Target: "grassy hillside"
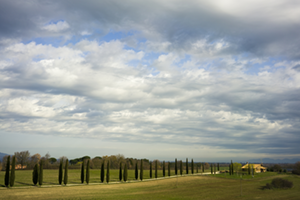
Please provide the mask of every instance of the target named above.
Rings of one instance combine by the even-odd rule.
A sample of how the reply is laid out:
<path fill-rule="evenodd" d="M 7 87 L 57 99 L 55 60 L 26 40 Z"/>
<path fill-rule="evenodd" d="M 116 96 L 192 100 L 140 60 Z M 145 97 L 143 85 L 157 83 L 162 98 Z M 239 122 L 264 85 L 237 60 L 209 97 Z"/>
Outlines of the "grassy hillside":
<path fill-rule="evenodd" d="M 285 175 L 277 175 L 273 176 L 266 176 L 262 178 L 258 178 L 251 180 L 246 180 L 242 181 L 242 197 L 241 194 L 241 182 L 240 180 L 220 178 L 211 176 L 191 176 L 175 178 L 171 178 L 153 181 L 149 181 L 115 184 L 99 184 L 95 185 L 69 186 L 64 186 L 37 188 L 33 187 L 13 189 L 0 189 L 0 199 L 227 199 L 299 199 L 300 191 L 300 180 L 299 176 Z M 272 180 L 275 177 L 286 178 L 294 183 L 294 188 L 287 190 L 262 190 L 261 187 Z"/>

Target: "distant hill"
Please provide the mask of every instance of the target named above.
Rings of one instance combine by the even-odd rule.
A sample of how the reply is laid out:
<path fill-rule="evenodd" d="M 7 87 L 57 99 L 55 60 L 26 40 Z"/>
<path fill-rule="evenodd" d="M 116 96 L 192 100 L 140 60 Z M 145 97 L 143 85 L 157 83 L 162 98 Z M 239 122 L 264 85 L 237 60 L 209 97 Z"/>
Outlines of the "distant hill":
<path fill-rule="evenodd" d="M 3 157 L 7 155 L 10 155 L 5 153 L 0 152 L 0 161 L 2 162 Z"/>
<path fill-rule="evenodd" d="M 300 161 L 300 158 L 284 159 L 274 159 L 268 158 L 265 158 L 261 159 L 252 159 L 248 161 L 251 163 L 261 163 L 262 160 L 262 163 L 295 163 L 299 161 Z"/>

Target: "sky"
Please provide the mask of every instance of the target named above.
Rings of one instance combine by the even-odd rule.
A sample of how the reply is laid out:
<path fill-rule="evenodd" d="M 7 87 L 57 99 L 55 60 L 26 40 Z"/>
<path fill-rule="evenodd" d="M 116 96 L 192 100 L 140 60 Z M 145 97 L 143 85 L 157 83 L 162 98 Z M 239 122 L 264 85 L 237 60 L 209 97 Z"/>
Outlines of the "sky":
<path fill-rule="evenodd" d="M 84 1 L 74 0 L 49 1 L 32 0 L 0 0 L 0 152 L 11 154 L 18 151 L 28 150 L 32 155 L 39 152 L 42 156 L 47 153 L 56 158 L 65 156 L 71 159 L 88 155 L 92 157 L 98 156 L 122 154 L 127 157 L 168 160 L 191 158 L 195 161 L 224 162 L 266 158 L 300 158 L 300 0 L 243 0 L 239 1 L 227 0 L 188 0 L 141 1 L 135 0 L 111 0 L 107 1 L 91 0 Z"/>

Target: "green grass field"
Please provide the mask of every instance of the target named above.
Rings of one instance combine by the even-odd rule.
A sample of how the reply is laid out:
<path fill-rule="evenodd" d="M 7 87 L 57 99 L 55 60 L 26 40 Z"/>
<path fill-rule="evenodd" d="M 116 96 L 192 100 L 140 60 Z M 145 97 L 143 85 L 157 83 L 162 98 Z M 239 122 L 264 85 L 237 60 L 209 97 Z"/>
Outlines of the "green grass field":
<path fill-rule="evenodd" d="M 256 174 L 254 178 L 248 178 L 241 180 L 227 175 L 226 178 L 222 174 L 216 175 L 198 175 L 186 176 L 175 178 L 169 178 L 158 180 L 115 184 L 99 183 L 99 170 L 91 170 L 91 182 L 95 184 L 85 185 L 80 185 L 80 170 L 69 170 L 69 184 L 77 184 L 74 186 L 58 186 L 57 179 L 58 170 L 44 170 L 44 183 L 43 187 L 33 187 L 31 179 L 31 170 L 25 170 L 21 171 L 17 171 L 16 178 L 16 187 L 10 188 L 0 187 L 0 199 L 299 199 L 300 193 L 300 177 L 289 174 L 279 174 L 271 172 Z M 295 186 L 291 189 L 263 190 L 260 188 L 268 183 L 275 177 L 279 177 L 287 179 L 293 182 Z M 118 180 L 118 170 L 111 170 L 111 181 L 114 182 Z M 134 180 L 134 170 L 129 170 L 129 176 L 130 180 Z M 0 180 L 3 185 L 4 177 L 4 172 L 0 171 Z M 145 178 L 149 178 L 149 171 L 145 170 L 144 173 Z M 160 178 L 162 175 L 162 171 L 159 171 Z"/>

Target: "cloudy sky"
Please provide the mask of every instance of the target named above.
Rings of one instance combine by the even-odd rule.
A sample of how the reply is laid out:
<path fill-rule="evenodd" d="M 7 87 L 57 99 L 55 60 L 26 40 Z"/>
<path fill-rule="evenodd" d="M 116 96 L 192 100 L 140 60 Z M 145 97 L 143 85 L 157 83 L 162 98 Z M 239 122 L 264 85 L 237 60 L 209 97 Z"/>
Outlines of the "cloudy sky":
<path fill-rule="evenodd" d="M 43 155 L 49 152 L 52 157 L 66 156 L 72 158 L 88 155 L 92 157 L 96 156 L 122 154 L 129 157 L 172 160 L 176 157 L 180 159 L 193 158 L 197 161 L 245 161 L 249 159 L 272 158 L 300 158 L 300 2 L 296 0 L 245 0 L 241 1 L 225 0 L 206 1 L 202 0 L 142 1 L 128 0 L 124 1 L 114 0 L 107 1 L 89 0 L 85 1 L 73 0 L 51 1 L 27 0 L 0 0 L 0 152 L 12 154 L 17 151 L 29 150 L 31 154 L 39 153 Z"/>

